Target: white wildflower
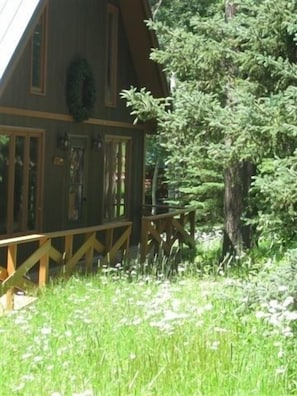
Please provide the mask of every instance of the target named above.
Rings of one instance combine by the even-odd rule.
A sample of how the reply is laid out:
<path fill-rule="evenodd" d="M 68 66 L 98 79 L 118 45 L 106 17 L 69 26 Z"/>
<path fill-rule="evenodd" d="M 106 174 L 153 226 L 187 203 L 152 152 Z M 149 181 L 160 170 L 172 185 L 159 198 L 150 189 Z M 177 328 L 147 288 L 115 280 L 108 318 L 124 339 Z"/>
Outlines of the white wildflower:
<path fill-rule="evenodd" d="M 47 327 L 43 327 L 41 330 L 41 334 L 46 335 L 52 334 L 50 333 L 52 332 L 51 328 Z"/>
<path fill-rule="evenodd" d="M 275 314 L 271 315 L 270 316 L 268 319 L 268 322 L 272 325 L 276 327 L 280 327 L 281 325 L 281 317 L 279 315 Z"/>
<path fill-rule="evenodd" d="M 297 311 L 286 311 L 284 314 L 285 318 L 289 321 L 296 321 L 297 319 Z"/>
<path fill-rule="evenodd" d="M 276 369 L 275 374 L 277 375 L 281 375 L 285 373 L 286 371 L 287 370 L 283 367 L 280 367 Z"/>
<path fill-rule="evenodd" d="M 294 303 L 294 298 L 292 296 L 288 296 L 284 301 L 283 304 L 282 302 L 283 307 L 287 308 L 288 307 Z"/>
<path fill-rule="evenodd" d="M 212 350 L 217 350 L 219 348 L 220 342 L 218 341 L 214 341 L 210 346 L 209 344 L 209 348 Z"/>
<path fill-rule="evenodd" d="M 25 386 L 25 383 L 21 383 L 17 385 L 14 389 L 15 392 L 21 391 Z"/>
<path fill-rule="evenodd" d="M 293 337 L 294 333 L 293 335 L 292 329 L 288 326 L 286 327 L 282 330 L 282 334 L 286 337 Z"/>
<path fill-rule="evenodd" d="M 164 318 L 166 320 L 171 321 L 184 319 L 188 318 L 188 315 L 186 314 L 178 313 L 168 310 L 169 311 L 165 311 Z"/>
<path fill-rule="evenodd" d="M 262 311 L 257 311 L 255 315 L 257 319 L 261 319 L 266 317 L 268 315 Z"/>
<path fill-rule="evenodd" d="M 92 390 L 87 390 L 81 393 L 75 393 L 71 395 L 73 396 L 92 396 L 94 395 Z"/>
<path fill-rule="evenodd" d="M 269 307 L 273 310 L 279 310 L 280 306 L 280 305 L 277 300 L 270 300 L 269 303 Z"/>
<path fill-rule="evenodd" d="M 25 360 L 31 358 L 33 354 L 29 352 L 25 353 L 22 355 L 22 359 Z"/>
<path fill-rule="evenodd" d="M 87 318 L 83 318 L 82 321 L 83 323 L 87 324 L 91 324 L 92 322 L 93 321 Z"/>
<path fill-rule="evenodd" d="M 139 317 L 135 317 L 132 322 L 132 324 L 136 326 L 142 323 L 142 319 Z"/>
<path fill-rule="evenodd" d="M 214 330 L 215 332 L 224 333 L 228 331 L 227 329 L 219 327 L 215 327 Z"/>
<path fill-rule="evenodd" d="M 34 376 L 31 374 L 26 374 L 22 376 L 22 379 L 25 381 L 30 381 L 34 380 Z"/>
<path fill-rule="evenodd" d="M 282 358 L 284 355 L 284 351 L 281 349 L 280 349 L 277 355 L 279 357 L 277 358 Z"/>

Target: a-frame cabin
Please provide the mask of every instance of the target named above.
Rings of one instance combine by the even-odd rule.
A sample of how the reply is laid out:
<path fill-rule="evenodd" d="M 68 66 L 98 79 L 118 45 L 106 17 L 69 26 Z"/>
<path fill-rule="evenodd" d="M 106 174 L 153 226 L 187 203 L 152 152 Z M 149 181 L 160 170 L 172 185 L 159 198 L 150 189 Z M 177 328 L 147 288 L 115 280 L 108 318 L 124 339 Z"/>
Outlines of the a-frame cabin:
<path fill-rule="evenodd" d="M 0 0 L 0 239 L 24 235 L 87 227 L 122 220 L 133 221 L 132 236 L 136 242 L 139 231 L 143 192 L 145 134 L 148 127 L 144 125 L 134 125 L 125 103 L 119 96 L 120 91 L 131 86 L 146 87 L 156 96 L 168 95 L 166 81 L 158 65 L 148 59 L 151 48 L 157 45 L 155 34 L 148 30 L 144 21 L 151 16 L 147 0 Z"/>
<path fill-rule="evenodd" d="M 81 263 L 88 272 L 97 262 L 99 266 L 112 264 L 119 249 L 125 254 L 131 244 L 141 242 L 140 258 L 143 262 L 150 252 L 161 248 L 168 255 L 176 241 L 195 247 L 194 233 L 195 211 L 186 209 L 154 216 L 142 216 L 144 197 L 144 166 L 145 134 L 153 132 L 153 126 L 135 124 L 125 103 L 118 94 L 131 86 L 148 88 L 156 97 L 167 96 L 167 83 L 160 67 L 148 58 L 152 49 L 158 45 L 154 32 L 148 30 L 144 21 L 150 17 L 150 9 L 146 0 L 0 0 L 0 297 L 7 293 L 7 308 L 12 309 L 14 292 L 18 288 L 25 289 L 46 284 L 51 268 L 67 276 Z"/>

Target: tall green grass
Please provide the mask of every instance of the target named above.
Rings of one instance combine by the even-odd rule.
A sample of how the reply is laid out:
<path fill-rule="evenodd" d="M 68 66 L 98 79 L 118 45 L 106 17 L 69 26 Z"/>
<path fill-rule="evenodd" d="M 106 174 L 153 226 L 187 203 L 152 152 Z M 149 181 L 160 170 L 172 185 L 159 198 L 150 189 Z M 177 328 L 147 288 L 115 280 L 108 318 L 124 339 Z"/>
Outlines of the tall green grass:
<path fill-rule="evenodd" d="M 83 278 L 73 277 L 67 282 L 58 283 L 43 290 L 37 302 L 26 309 L 0 318 L 0 395 L 43 396 L 73 395 L 128 396 L 132 395 L 155 396 L 285 396 L 297 394 L 296 381 L 297 361 L 292 339 L 288 340 L 257 317 L 254 311 L 245 311 L 240 304 L 240 291 L 235 282 L 226 281 L 200 280 L 196 278 L 180 278 L 172 282 L 153 281 L 149 278 L 133 282 L 122 279 L 117 281 L 99 276 Z"/>

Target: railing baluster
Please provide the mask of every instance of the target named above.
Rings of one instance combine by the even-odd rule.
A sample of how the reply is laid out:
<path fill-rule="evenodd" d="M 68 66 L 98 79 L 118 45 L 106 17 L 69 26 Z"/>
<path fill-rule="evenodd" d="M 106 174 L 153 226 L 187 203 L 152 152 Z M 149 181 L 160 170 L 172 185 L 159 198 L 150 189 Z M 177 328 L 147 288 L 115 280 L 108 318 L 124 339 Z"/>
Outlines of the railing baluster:
<path fill-rule="evenodd" d="M 65 236 L 64 247 L 63 267 L 63 271 L 61 271 L 65 274 L 67 261 L 68 261 L 71 259 L 73 252 L 73 234 L 70 234 Z"/>
<path fill-rule="evenodd" d="M 110 256 L 110 252 L 112 248 L 113 244 L 113 235 L 114 229 L 111 228 L 107 230 L 106 234 L 105 243 L 106 249 L 107 265 L 110 265 L 110 260 L 111 260 Z"/>
<path fill-rule="evenodd" d="M 45 286 L 48 280 L 49 260 L 49 250 L 41 257 L 39 267 L 39 287 L 41 287 Z M 49 240 L 51 244 L 51 239 L 45 238 L 41 238 L 39 242 L 39 246 L 41 246 Z"/>
<path fill-rule="evenodd" d="M 145 261 L 148 251 L 148 242 L 149 238 L 148 223 L 150 220 L 147 220 L 149 219 L 143 217 L 142 219 L 141 226 L 141 235 L 140 254 L 140 259 L 142 263 Z"/>
<path fill-rule="evenodd" d="M 190 247 L 194 249 L 195 243 L 194 239 L 195 235 L 195 209 L 193 208 L 186 209 L 175 208 L 172 211 L 156 215 L 142 216 L 141 248 L 141 260 L 143 263 L 152 247 L 164 249 L 165 254 L 169 254 L 176 239 L 181 247 L 184 242 Z M 188 221 L 190 226 L 190 232 L 185 229 Z M 166 237 L 165 242 L 161 236 L 165 231 Z M 148 224 L 151 224 L 150 230 Z"/>
<path fill-rule="evenodd" d="M 92 243 L 85 256 L 85 260 L 86 270 L 89 271 L 92 269 L 93 260 L 94 256 L 94 245 L 96 237 L 96 233 L 94 232 L 90 233 L 87 233 L 85 237 L 85 241 L 90 240 L 92 239 Z"/>
<path fill-rule="evenodd" d="M 12 275 L 16 270 L 17 262 L 16 264 L 17 256 L 17 244 L 12 244 L 7 246 L 7 270 L 8 276 Z M 12 287 L 7 291 L 6 296 L 6 310 L 10 310 L 14 309 L 14 297 L 15 289 L 16 288 Z"/>

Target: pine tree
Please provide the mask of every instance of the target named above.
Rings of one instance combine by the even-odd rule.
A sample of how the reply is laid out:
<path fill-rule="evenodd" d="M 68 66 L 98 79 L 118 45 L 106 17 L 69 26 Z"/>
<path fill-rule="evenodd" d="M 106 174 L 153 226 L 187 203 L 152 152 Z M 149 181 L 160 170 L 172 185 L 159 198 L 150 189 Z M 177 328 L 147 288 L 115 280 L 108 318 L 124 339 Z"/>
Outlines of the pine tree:
<path fill-rule="evenodd" d="M 222 212 L 223 192 L 225 188 L 224 230 L 230 241 L 226 251 L 232 248 L 235 254 L 239 254 L 245 240 L 249 242 L 250 234 L 246 232 L 246 219 L 260 213 L 260 221 L 280 212 L 280 205 L 271 209 L 272 198 L 286 208 L 281 191 L 269 195 L 263 181 L 272 176 L 265 165 L 270 163 L 270 170 L 282 166 L 288 172 L 292 169 L 296 156 L 297 114 L 296 110 L 297 100 L 297 58 L 296 43 L 297 39 L 296 2 L 287 0 L 239 0 L 235 3 L 225 1 L 226 8 L 217 2 L 195 15 L 183 26 L 172 26 L 159 22 L 151 23 L 161 37 L 162 49 L 152 52 L 152 58 L 163 65 L 168 74 L 174 73 L 176 77 L 176 90 L 169 100 L 154 99 L 148 92 L 125 91 L 123 95 L 133 107 L 135 115 L 141 119 L 157 117 L 161 142 L 168 150 L 169 181 L 180 192 L 183 202 L 198 202 L 202 220 L 216 220 Z M 291 195 L 287 200 L 292 207 L 295 198 Z M 255 180 L 251 196 L 249 186 Z M 251 179 L 256 168 L 259 175 Z M 277 172 L 279 178 L 283 178 L 284 172 Z M 227 17 L 228 11 L 232 11 L 232 18 Z M 291 223 L 297 222 L 294 214 Z M 232 190 L 237 184 L 236 193 Z M 228 220 L 232 226 L 227 226 Z"/>

